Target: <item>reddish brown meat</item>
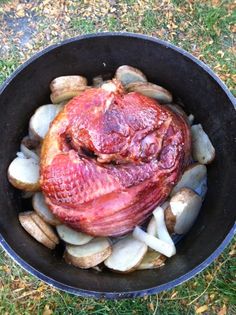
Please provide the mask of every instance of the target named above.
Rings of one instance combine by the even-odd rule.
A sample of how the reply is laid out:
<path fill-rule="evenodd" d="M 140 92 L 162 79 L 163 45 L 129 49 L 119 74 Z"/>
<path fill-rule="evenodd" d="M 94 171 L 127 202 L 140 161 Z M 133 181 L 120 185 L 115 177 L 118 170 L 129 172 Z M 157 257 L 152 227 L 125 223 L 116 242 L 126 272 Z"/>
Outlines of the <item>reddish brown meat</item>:
<path fill-rule="evenodd" d="M 69 102 L 53 122 L 51 127 L 43 143 L 41 161 L 41 186 L 51 211 L 62 221 L 74 228 L 95 236 L 112 236 L 124 234 L 143 222 L 157 205 L 163 202 L 180 176 L 184 166 L 189 162 L 190 140 L 189 128 L 184 118 L 174 113 L 166 107 L 149 98 L 136 93 L 125 94 L 121 87 L 118 83 L 111 83 L 112 91 L 102 88 L 90 89 Z"/>

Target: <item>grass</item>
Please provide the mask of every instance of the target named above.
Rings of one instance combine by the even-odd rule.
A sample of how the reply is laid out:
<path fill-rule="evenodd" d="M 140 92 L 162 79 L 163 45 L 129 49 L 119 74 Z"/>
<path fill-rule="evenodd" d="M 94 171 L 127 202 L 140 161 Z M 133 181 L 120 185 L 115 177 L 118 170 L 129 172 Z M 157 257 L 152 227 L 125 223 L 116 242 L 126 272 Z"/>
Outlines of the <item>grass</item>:
<path fill-rule="evenodd" d="M 75 35 L 100 31 L 130 31 L 144 33 L 162 38 L 184 48 L 209 65 L 221 78 L 236 96 L 236 70 L 235 43 L 232 33 L 235 29 L 235 15 L 232 1 L 207 1 L 163 0 L 159 1 L 149 0 L 128 0 L 116 1 L 113 7 L 108 0 L 97 1 L 93 0 L 80 2 L 73 0 L 69 1 L 66 14 L 57 16 L 57 11 L 66 10 L 58 6 L 60 2 L 40 1 L 33 0 L 30 2 L 23 0 L 20 7 L 22 15 L 22 6 L 27 4 L 27 11 L 32 3 L 32 8 L 39 18 L 38 22 L 35 26 L 35 34 L 31 39 L 30 46 L 22 48 L 18 42 L 17 34 L 11 34 L 7 36 L 5 25 L 0 18 L 0 29 L 4 29 L 4 33 L 0 31 L 1 46 L 0 51 L 0 84 L 10 75 L 15 68 L 37 51 L 51 44 Z M 59 291 L 52 288 L 26 273 L 0 250 L 0 314 L 40 314 L 44 315 L 57 314 L 75 314 L 84 315 L 90 314 L 107 315 L 114 314 L 123 315 L 144 314 L 167 315 L 204 314 L 231 315 L 236 314 L 236 248 L 234 239 L 220 257 L 209 267 L 193 279 L 170 291 L 147 297 L 120 301 L 102 301 L 84 298 L 79 298 Z M 14 1 L 0 1 L 0 16 L 17 9 Z"/>

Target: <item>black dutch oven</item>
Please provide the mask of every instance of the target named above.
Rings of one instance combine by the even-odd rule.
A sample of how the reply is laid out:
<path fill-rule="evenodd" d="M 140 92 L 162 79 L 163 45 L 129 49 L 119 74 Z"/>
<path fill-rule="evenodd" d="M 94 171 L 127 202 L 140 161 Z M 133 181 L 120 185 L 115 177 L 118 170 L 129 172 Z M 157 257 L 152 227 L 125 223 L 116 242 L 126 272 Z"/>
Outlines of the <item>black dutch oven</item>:
<path fill-rule="evenodd" d="M 235 189 L 236 185 L 235 162 L 236 153 L 234 139 L 236 132 L 236 125 L 234 99 L 226 87 L 207 66 L 185 51 L 161 40 L 141 35 L 126 33 L 102 33 L 100 34 L 81 36 L 50 47 L 37 54 L 15 71 L 2 86 L 0 92 L 1 119 L 0 130 L 1 137 L 0 146 L 0 243 L 9 255 L 23 268 L 47 283 L 67 292 L 82 296 L 113 298 L 135 297 L 167 290 L 191 278 L 209 265 L 222 251 L 232 238 L 235 231 L 235 210 L 236 198 Z M 49 84 L 52 79 L 60 75 L 82 74 L 90 80 L 95 76 L 101 74 L 114 74 L 115 69 L 122 64 L 132 65 L 143 71 L 150 81 L 165 87 L 182 100 L 186 107 L 186 111 L 194 114 L 196 122 L 200 122 L 211 139 L 216 150 L 216 159 L 208 168 L 208 192 L 199 216 L 191 231 L 177 244 L 177 255 L 168 260 L 163 268 L 155 270 L 136 271 L 129 274 L 119 274 L 106 271 L 99 273 L 93 270 L 81 270 L 67 264 L 62 260 L 62 248 L 58 247 L 55 251 L 51 251 L 38 243 L 23 230 L 19 223 L 17 215 L 20 211 L 31 209 L 22 200 L 19 192 L 10 185 L 6 176 L 8 165 L 15 156 L 22 138 L 26 134 L 29 120 L 35 109 L 40 105 L 49 103 Z"/>

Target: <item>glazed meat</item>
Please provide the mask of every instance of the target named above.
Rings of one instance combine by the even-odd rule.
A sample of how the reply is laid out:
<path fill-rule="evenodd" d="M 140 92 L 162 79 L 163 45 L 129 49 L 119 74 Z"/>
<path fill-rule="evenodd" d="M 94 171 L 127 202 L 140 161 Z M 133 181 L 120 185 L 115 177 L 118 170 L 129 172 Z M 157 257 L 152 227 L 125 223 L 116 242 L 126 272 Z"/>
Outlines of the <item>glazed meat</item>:
<path fill-rule="evenodd" d="M 173 112 L 166 105 L 161 105 L 152 99 L 135 92 L 126 93 L 116 80 L 99 88 L 91 88 L 71 100 L 54 120 L 44 141 L 41 154 L 41 186 L 48 205 L 52 212 L 64 223 L 76 229 L 95 236 L 114 236 L 126 233 L 145 221 L 155 207 L 165 201 L 172 188 L 181 175 L 184 167 L 189 163 L 190 153 L 190 138 L 189 127 L 184 117 Z"/>

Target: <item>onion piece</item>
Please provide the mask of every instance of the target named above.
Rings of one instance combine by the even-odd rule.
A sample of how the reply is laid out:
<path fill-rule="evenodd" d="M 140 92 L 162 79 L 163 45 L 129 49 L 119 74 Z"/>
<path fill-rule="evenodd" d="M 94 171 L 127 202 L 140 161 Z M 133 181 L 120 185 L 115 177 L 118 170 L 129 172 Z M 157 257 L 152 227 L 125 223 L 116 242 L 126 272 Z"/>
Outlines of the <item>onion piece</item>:
<path fill-rule="evenodd" d="M 166 227 L 164 216 L 164 211 L 162 207 L 158 207 L 154 210 L 153 214 L 155 218 L 156 222 L 157 230 L 157 235 L 159 239 L 168 243 L 174 246 L 174 243 Z"/>
<path fill-rule="evenodd" d="M 146 245 L 155 250 L 168 257 L 175 255 L 176 251 L 175 246 L 154 237 L 155 236 L 150 235 L 143 231 L 140 227 L 136 226 L 133 232 L 133 237 L 138 240 L 145 243 Z"/>

